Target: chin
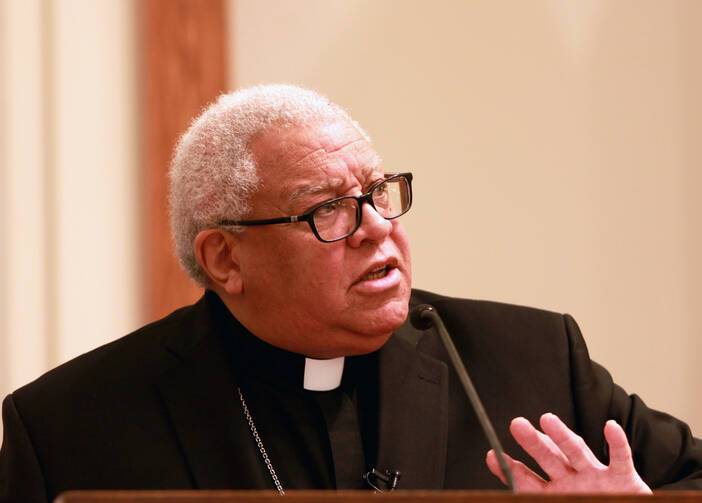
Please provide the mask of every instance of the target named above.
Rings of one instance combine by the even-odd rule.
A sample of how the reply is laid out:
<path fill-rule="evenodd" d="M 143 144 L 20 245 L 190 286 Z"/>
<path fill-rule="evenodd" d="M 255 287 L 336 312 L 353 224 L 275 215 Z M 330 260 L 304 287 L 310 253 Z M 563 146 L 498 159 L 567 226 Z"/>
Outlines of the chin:
<path fill-rule="evenodd" d="M 335 342 L 330 345 L 321 357 L 327 358 L 368 354 L 381 348 L 398 328 L 404 323 L 408 312 L 408 305 L 399 301 L 398 302 L 386 305 L 381 309 L 371 312 L 357 313 L 340 326 L 339 335 Z"/>
<path fill-rule="evenodd" d="M 367 317 L 359 317 L 358 321 L 362 321 L 362 325 L 358 325 L 358 331 L 372 338 L 385 335 L 386 339 L 404 323 L 407 317 L 409 307 L 406 301 L 397 300 L 387 304 L 377 311 L 372 313 Z"/>

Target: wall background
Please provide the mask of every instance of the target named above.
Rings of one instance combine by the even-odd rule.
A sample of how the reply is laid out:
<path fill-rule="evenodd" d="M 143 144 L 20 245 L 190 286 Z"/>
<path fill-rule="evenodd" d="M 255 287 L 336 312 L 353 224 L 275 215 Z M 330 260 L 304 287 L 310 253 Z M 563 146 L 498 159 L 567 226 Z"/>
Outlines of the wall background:
<path fill-rule="evenodd" d="M 702 4 L 693 1 L 633 2 L 546 0 L 526 2 L 318 1 L 304 2 L 240 0 L 231 4 L 233 77 L 237 85 L 286 80 L 319 89 L 344 106 L 369 131 L 389 171 L 413 171 L 416 203 L 404 220 L 412 243 L 415 286 L 458 296 L 493 299 L 569 312 L 579 321 L 594 358 L 607 366 L 621 385 L 640 394 L 649 404 L 680 415 L 702 432 L 702 404 L 698 398 L 702 376 L 702 289 L 702 165 L 701 85 Z"/>
<path fill-rule="evenodd" d="M 135 4 L 120 0 L 0 0 L 0 249 L 0 392 L 3 396 L 60 363 L 138 327 L 140 301 L 138 224 L 139 212 L 137 101 L 134 76 L 137 68 Z"/>
<path fill-rule="evenodd" d="M 601 0 L 467 1 L 275 0 L 231 0 L 230 6 L 232 87 L 280 80 L 314 87 L 348 108 L 370 133 L 389 170 L 414 171 L 416 206 L 404 219 L 412 242 L 415 286 L 466 297 L 494 299 L 570 312 L 580 323 L 594 359 L 604 363 L 624 387 L 639 394 L 651 405 L 679 415 L 702 436 L 702 404 L 699 399 L 702 346 L 702 165 L 702 60 L 702 4 L 694 0 L 609 2 Z M 136 12 L 135 3 L 121 0 L 0 0 L 0 394 L 5 394 L 59 363 L 132 330 L 148 320 L 140 319 L 139 178 Z"/>

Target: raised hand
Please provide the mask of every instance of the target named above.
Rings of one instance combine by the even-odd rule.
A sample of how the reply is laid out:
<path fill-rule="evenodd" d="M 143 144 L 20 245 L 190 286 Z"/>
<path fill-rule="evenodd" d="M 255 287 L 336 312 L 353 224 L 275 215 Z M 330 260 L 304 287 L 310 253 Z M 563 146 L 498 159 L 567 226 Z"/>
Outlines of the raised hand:
<path fill-rule="evenodd" d="M 609 446 L 610 463 L 608 467 L 599 461 L 582 439 L 572 431 L 554 414 L 546 413 L 540 417 L 540 423 L 543 433 L 538 430 L 526 419 L 521 417 L 513 419 L 510 425 L 510 431 L 517 442 L 539 465 L 548 476 L 550 480 L 545 480 L 522 463 L 504 455 L 511 468 L 519 492 L 530 493 L 616 493 L 651 494 L 651 490 L 636 472 L 626 434 L 618 423 L 612 420 L 607 421 L 604 428 L 605 438 Z M 490 471 L 505 483 L 505 479 L 500 468 L 494 451 L 490 450 L 485 458 Z"/>

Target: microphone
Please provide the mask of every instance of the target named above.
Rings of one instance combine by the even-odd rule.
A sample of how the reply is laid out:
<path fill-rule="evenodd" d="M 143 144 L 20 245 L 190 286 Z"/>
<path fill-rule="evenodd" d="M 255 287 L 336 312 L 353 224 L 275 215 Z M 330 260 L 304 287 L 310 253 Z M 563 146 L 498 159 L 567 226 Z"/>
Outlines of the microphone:
<path fill-rule="evenodd" d="M 412 309 L 409 316 L 411 325 L 420 330 L 425 330 L 431 327 L 435 327 L 448 354 L 454 368 L 476 414 L 485 436 L 496 455 L 501 469 L 506 479 L 508 486 L 513 493 L 518 493 L 511 469 L 503 456 L 504 451 L 472 382 L 451 338 L 442 320 L 433 306 L 425 303 Z"/>
<path fill-rule="evenodd" d="M 401 472 L 397 471 L 383 470 L 383 471 L 373 468 L 368 473 L 363 474 L 363 478 L 369 486 L 379 493 L 387 492 L 391 492 L 396 489 L 401 477 Z M 379 486 L 381 482 L 385 485 L 385 489 L 380 488 Z"/>

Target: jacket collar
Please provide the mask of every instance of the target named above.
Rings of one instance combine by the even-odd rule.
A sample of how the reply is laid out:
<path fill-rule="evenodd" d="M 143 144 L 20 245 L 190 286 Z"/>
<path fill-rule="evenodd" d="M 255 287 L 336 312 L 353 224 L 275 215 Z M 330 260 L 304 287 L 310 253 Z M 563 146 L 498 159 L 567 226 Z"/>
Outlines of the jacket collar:
<path fill-rule="evenodd" d="M 304 367 L 304 357 L 280 350 L 268 351 L 271 347 L 254 337 L 232 316 L 215 293 L 208 291 L 202 299 L 192 307 L 193 315 L 165 339 L 166 349 L 178 358 L 178 363 L 162 376 L 157 385 L 191 472 L 194 488 L 236 488 L 238 480 L 247 487 L 269 487 L 268 474 L 261 469 L 260 454 L 253 443 L 236 393 L 238 374 L 243 368 L 256 371 L 255 362 L 233 342 L 233 337 L 239 338 L 247 348 L 253 351 L 266 350 L 280 365 L 275 365 L 276 372 L 301 372 Z M 448 430 L 448 370 L 443 362 L 418 350 L 417 345 L 423 335 L 406 322 L 378 353 L 378 452 L 376 468 L 401 471 L 400 489 L 438 489 L 443 486 Z"/>
<path fill-rule="evenodd" d="M 193 488 L 242 489 L 253 487 L 269 487 L 268 474 L 261 470 L 258 450 L 254 448 L 238 397 L 236 367 L 233 363 L 237 358 L 230 336 L 240 327 L 216 294 L 208 290 L 201 300 L 192 307 L 192 314 L 164 340 L 165 348 L 179 359 L 178 363 L 160 377 L 156 385 L 160 393 L 190 472 Z"/>

